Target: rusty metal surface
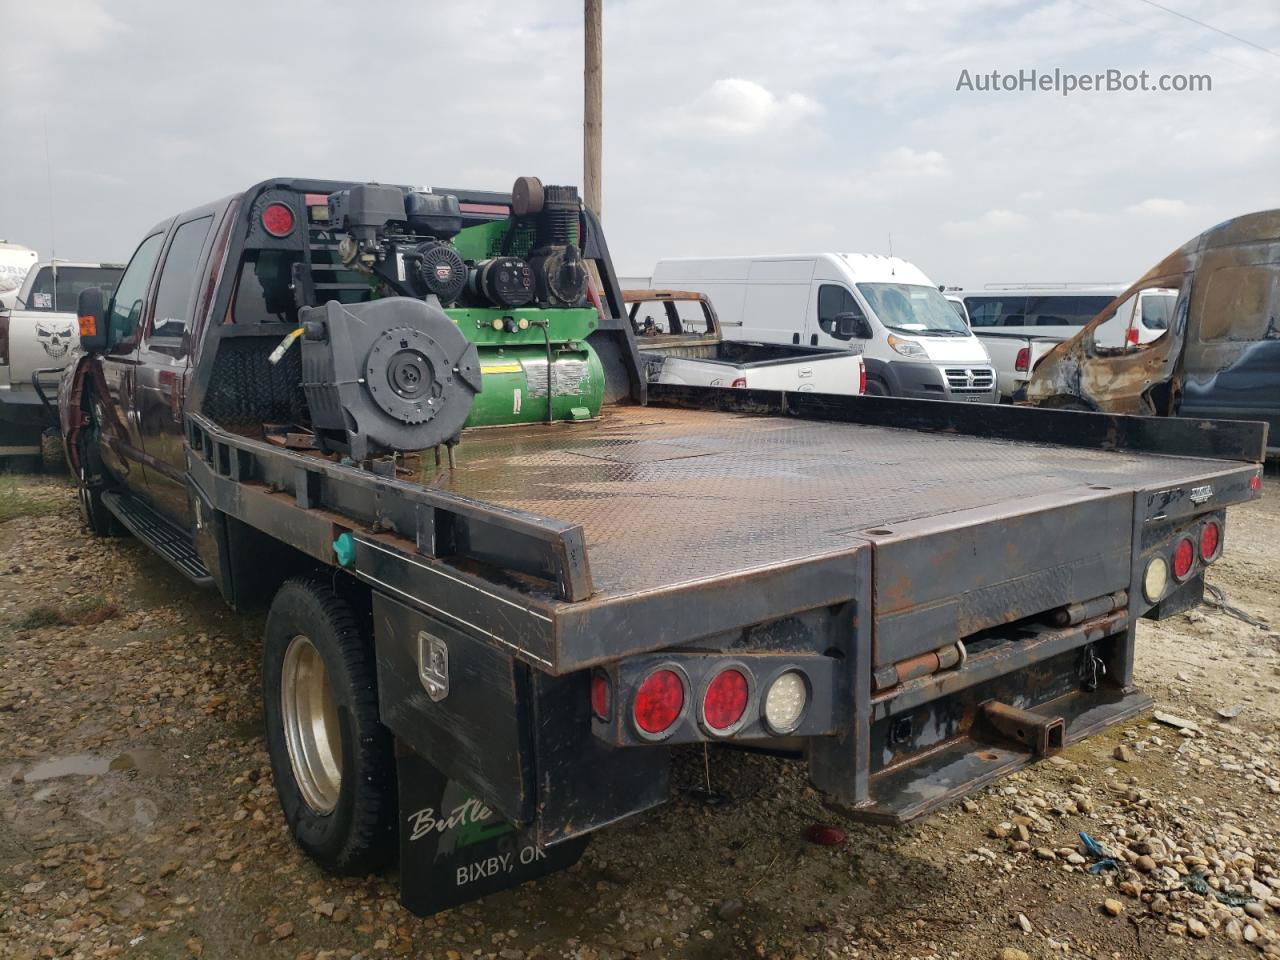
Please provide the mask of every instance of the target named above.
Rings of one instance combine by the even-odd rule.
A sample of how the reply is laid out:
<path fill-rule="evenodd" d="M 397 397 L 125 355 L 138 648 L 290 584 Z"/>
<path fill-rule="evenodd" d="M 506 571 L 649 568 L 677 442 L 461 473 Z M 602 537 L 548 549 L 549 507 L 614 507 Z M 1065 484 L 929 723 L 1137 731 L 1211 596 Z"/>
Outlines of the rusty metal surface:
<path fill-rule="evenodd" d="M 523 426 L 472 431 L 458 448 L 458 468 L 438 472 L 426 457 L 422 482 L 481 501 L 582 525 L 598 600 L 738 574 L 857 547 L 864 532 L 897 522 L 1000 504 L 1014 510 L 1021 499 L 1039 495 L 1084 493 L 1090 485 L 1125 486 L 1167 485 L 1221 468 L 1220 462 L 1087 450 L 868 426 L 668 408 L 617 407 L 592 423 Z"/>

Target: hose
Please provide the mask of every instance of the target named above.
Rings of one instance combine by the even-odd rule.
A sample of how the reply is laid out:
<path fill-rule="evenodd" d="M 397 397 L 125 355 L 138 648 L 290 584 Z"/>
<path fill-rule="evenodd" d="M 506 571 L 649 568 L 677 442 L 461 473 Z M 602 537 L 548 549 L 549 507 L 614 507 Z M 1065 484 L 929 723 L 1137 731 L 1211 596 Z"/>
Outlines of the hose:
<path fill-rule="evenodd" d="M 546 423 L 550 424 L 554 421 L 553 404 L 554 395 L 553 390 L 553 355 L 549 333 L 549 319 L 532 320 L 532 324 L 540 327 L 544 335 L 546 350 L 547 376 L 547 408 Z"/>

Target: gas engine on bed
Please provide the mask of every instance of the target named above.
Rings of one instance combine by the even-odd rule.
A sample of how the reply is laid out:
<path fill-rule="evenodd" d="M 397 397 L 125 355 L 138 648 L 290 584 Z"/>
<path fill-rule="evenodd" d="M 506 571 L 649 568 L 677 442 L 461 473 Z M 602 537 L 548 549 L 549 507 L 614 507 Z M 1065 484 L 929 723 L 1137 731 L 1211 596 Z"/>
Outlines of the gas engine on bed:
<path fill-rule="evenodd" d="M 377 184 L 358 185 L 328 196 L 327 219 L 336 242 L 336 268 L 366 278 L 371 292 L 364 302 L 330 302 L 300 310 L 303 386 L 318 446 L 362 460 L 373 454 L 453 445 L 464 427 L 592 418 L 598 414 L 604 391 L 603 367 L 586 339 L 599 323 L 599 313 L 589 300 L 590 276 L 580 251 L 578 194 L 575 187 L 543 185 L 536 177 L 522 177 L 514 185 L 509 217 L 464 228 L 457 197 Z"/>

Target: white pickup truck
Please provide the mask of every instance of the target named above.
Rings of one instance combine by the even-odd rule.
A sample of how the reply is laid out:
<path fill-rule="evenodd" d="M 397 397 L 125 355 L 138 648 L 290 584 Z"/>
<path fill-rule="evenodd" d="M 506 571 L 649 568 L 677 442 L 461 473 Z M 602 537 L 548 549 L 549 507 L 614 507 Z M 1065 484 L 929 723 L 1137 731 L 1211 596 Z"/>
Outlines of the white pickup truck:
<path fill-rule="evenodd" d="M 718 318 L 711 302 L 704 294 L 685 291 L 644 289 L 623 291 L 647 380 L 658 383 L 849 395 L 863 395 L 867 378 L 862 356 L 846 348 L 836 349 L 722 340 Z"/>
<path fill-rule="evenodd" d="M 974 333 L 983 343 L 996 371 L 1000 402 L 1010 403 L 1020 398 L 1038 363 L 1061 341 L 1062 337 L 1030 335 L 1014 331 L 1006 332 L 974 327 Z M 945 297 L 967 325 L 971 323 L 965 302 L 960 296 L 948 293 Z"/>
<path fill-rule="evenodd" d="M 41 396 L 41 390 L 52 403 L 62 368 L 69 362 L 79 341 L 77 302 L 80 291 L 92 287 L 102 288 L 104 300 L 108 300 L 123 270 L 123 265 L 56 261 L 32 265 L 10 309 L 0 309 L 0 457 L 40 455 L 43 431 L 57 426 L 56 414 Z"/>

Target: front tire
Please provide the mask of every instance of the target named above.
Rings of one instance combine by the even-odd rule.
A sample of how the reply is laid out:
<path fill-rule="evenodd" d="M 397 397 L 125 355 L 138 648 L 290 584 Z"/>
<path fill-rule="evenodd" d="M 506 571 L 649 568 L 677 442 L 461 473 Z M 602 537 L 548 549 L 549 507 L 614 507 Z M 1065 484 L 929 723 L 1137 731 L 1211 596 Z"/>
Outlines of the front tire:
<path fill-rule="evenodd" d="M 77 497 L 82 520 L 87 528 L 94 536 L 105 538 L 124 536 L 128 531 L 104 503 L 103 494 L 108 487 L 96 448 L 91 443 L 82 441 L 79 450 L 78 484 Z"/>
<path fill-rule="evenodd" d="M 299 846 L 324 869 L 338 875 L 363 875 L 383 869 L 395 860 L 397 833 L 395 766 L 391 733 L 379 722 L 376 676 L 372 639 L 365 634 L 349 605 L 325 583 L 307 578 L 287 581 L 274 598 L 267 618 L 263 671 L 266 736 L 276 788 L 289 828 Z"/>

